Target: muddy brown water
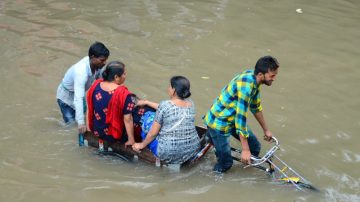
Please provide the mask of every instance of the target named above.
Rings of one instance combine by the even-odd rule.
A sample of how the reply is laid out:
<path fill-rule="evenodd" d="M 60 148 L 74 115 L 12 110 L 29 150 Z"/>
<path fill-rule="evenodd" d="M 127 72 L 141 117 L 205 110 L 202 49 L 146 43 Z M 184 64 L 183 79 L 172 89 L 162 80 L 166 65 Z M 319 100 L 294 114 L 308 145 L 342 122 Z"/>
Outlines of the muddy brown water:
<path fill-rule="evenodd" d="M 0 0 L 0 81 L 0 201 L 219 201 L 360 201 L 360 154 L 359 143 L 360 115 L 360 67 L 360 23 L 360 2 L 353 0 L 284 1 L 202 0 L 198 1 L 152 0 L 95 1 L 15 0 Z M 241 164 L 236 164 L 226 175 L 215 175 L 211 170 L 215 162 L 214 152 L 210 151 L 202 162 L 194 167 L 177 173 L 139 163 L 129 163 L 117 158 L 98 156 L 94 150 L 79 148 L 77 144 L 77 133 L 75 128 L 65 128 L 60 125 L 61 118 L 55 97 L 56 88 L 67 68 L 87 54 L 88 46 L 96 40 L 105 43 L 111 51 L 110 60 L 122 60 L 128 68 L 127 86 L 141 97 L 157 101 L 167 99 L 166 89 L 171 75 L 186 75 L 191 81 L 192 97 L 197 109 L 196 124 L 202 125 L 201 119 L 221 89 L 233 76 L 247 68 L 252 68 L 259 57 L 265 55 L 275 55 L 281 64 L 277 81 L 270 87 L 262 87 L 262 99 L 265 117 L 270 128 L 281 144 L 280 157 L 320 189 L 321 193 L 301 192 L 287 186 L 280 186 L 273 182 L 261 172 L 253 169 L 243 169 Z M 252 128 L 261 137 L 261 130 L 252 117 L 249 121 Z"/>

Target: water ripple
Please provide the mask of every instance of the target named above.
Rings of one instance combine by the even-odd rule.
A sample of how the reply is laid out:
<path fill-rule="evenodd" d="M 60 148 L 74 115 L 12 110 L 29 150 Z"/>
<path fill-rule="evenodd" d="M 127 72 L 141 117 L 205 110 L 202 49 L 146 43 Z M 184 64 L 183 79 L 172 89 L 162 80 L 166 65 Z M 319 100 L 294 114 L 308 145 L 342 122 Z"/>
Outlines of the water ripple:
<path fill-rule="evenodd" d="M 325 195 L 325 200 L 323 201 L 330 202 L 346 202 L 353 201 L 351 202 L 360 201 L 360 195 L 358 194 L 350 194 L 344 193 L 336 189 L 330 188 L 328 190 L 327 188 Z"/>
<path fill-rule="evenodd" d="M 337 137 L 340 139 L 342 139 L 346 140 L 350 139 L 351 136 L 348 134 L 342 131 L 338 131 L 337 133 Z"/>
<path fill-rule="evenodd" d="M 182 193 L 196 195 L 202 194 L 207 192 L 213 187 L 212 185 L 208 185 L 208 186 L 201 187 L 197 187 L 193 188 L 183 191 L 182 191 L 178 193 Z"/>
<path fill-rule="evenodd" d="M 88 181 L 89 183 L 104 184 L 110 184 L 127 187 L 138 188 L 143 189 L 147 189 L 155 186 L 159 184 L 157 183 L 146 182 L 136 181 L 120 181 L 122 182 L 107 180 L 91 180 L 93 181 Z M 106 185 L 102 185 L 104 186 L 98 186 L 101 187 L 109 187 Z"/>
<path fill-rule="evenodd" d="M 82 191 L 93 190 L 105 189 L 109 189 L 112 187 L 108 186 L 97 186 L 93 187 L 87 187 L 81 190 L 84 190 Z"/>
<path fill-rule="evenodd" d="M 319 177 L 325 176 L 330 178 L 337 182 L 337 187 L 342 189 L 343 188 L 349 188 L 357 191 L 358 192 L 359 192 L 360 186 L 360 179 L 357 179 L 345 173 L 336 173 L 326 168 L 322 169 L 317 171 L 318 178 Z M 333 187 L 331 188 L 327 188 L 330 189 L 334 189 Z"/>

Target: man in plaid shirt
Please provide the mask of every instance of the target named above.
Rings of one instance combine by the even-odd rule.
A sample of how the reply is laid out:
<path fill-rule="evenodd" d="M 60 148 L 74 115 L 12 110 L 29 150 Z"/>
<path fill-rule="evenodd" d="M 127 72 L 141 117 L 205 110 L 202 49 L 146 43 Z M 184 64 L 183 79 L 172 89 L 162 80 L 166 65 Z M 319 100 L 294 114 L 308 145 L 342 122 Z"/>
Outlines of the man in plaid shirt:
<path fill-rule="evenodd" d="M 232 135 L 241 141 L 242 146 L 241 161 L 246 164 L 250 164 L 251 155 L 258 156 L 260 152 L 261 146 L 256 137 L 248 127 L 246 122 L 248 110 L 249 108 L 264 131 L 264 139 L 270 141 L 272 137 L 272 133 L 268 128 L 262 113 L 262 109 L 260 97 L 260 86 L 263 84 L 270 86 L 275 79 L 278 72 L 279 63 L 273 56 L 264 56 L 259 59 L 255 66 L 255 70 L 247 70 L 233 78 L 228 85 L 223 88 L 220 96 L 216 98 L 212 106 L 205 116 L 204 121 L 208 128 L 207 133 L 215 147 L 217 159 L 217 163 L 214 167 L 214 171 L 219 172 L 225 172 L 230 169 L 233 163 L 229 141 L 230 139 L 230 135 Z"/>

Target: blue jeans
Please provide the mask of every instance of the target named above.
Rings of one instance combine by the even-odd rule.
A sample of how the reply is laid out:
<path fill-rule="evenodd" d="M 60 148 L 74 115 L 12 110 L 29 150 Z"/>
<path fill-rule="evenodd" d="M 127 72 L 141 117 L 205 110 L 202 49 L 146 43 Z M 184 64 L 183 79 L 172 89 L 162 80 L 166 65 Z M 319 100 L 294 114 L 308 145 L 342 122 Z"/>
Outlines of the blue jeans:
<path fill-rule="evenodd" d="M 74 122 L 75 122 L 75 110 L 65 103 L 59 99 L 57 99 L 57 102 L 60 108 L 65 124 L 70 124 Z"/>
<path fill-rule="evenodd" d="M 211 128 L 208 128 L 206 134 L 208 136 L 209 136 L 214 146 L 216 151 L 215 152 L 217 159 L 217 163 L 214 167 L 214 171 L 221 172 L 225 172 L 232 167 L 233 163 L 232 154 L 231 156 L 230 136 L 225 136 L 219 133 L 220 132 Z M 249 133 L 248 142 L 251 154 L 255 156 L 259 155 L 261 149 L 261 145 L 251 130 L 248 130 Z M 233 135 L 236 139 L 240 138 L 234 135 Z"/>

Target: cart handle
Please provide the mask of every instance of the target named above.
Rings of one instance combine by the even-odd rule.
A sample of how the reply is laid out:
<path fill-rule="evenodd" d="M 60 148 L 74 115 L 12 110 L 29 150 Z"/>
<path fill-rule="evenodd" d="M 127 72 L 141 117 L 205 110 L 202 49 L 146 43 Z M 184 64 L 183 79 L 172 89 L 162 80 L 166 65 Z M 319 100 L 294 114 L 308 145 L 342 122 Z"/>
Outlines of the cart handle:
<path fill-rule="evenodd" d="M 260 158 L 259 157 L 251 156 L 251 164 L 248 165 L 243 168 L 246 168 L 252 166 L 257 166 L 264 163 L 265 162 L 274 155 L 274 154 L 280 147 L 279 141 L 273 135 L 272 140 L 273 144 L 274 142 L 274 146 L 267 151 L 265 155 Z"/>

